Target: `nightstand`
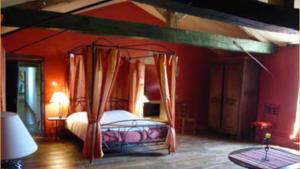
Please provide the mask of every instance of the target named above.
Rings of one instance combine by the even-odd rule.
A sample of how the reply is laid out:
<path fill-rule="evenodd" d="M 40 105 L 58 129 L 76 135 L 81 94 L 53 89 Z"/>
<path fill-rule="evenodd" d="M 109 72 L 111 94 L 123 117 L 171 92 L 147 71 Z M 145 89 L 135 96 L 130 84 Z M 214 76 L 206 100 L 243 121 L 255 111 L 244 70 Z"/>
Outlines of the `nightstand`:
<path fill-rule="evenodd" d="M 48 117 L 48 120 L 54 122 L 55 122 L 55 140 L 57 140 L 58 136 L 58 130 L 59 126 L 57 125 L 61 122 L 64 122 L 66 119 L 66 117 Z"/>

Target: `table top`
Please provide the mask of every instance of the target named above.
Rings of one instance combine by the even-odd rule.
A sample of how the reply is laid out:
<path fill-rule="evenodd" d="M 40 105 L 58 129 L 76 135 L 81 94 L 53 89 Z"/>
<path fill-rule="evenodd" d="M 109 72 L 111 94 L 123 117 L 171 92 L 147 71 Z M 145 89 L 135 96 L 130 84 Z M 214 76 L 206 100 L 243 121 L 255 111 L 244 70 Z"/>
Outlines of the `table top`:
<path fill-rule="evenodd" d="M 62 120 L 62 121 L 67 119 L 65 118 L 67 117 L 49 117 L 46 119 L 55 121 L 58 120 Z"/>
<path fill-rule="evenodd" d="M 230 153 L 228 157 L 230 160 L 238 165 L 248 168 L 261 169 L 298 169 L 300 168 L 299 159 L 299 151 L 284 148 L 274 147 L 270 147 L 269 151 L 268 152 L 268 161 L 264 160 L 265 154 L 265 149 L 264 145 L 259 147 L 254 147 L 237 150 Z"/>

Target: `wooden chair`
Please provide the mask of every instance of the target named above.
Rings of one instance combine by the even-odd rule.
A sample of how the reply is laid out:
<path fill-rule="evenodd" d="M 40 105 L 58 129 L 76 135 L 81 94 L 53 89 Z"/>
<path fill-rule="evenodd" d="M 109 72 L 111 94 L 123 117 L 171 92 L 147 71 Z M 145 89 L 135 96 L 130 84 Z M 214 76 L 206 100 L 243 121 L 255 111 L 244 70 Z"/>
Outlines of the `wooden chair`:
<path fill-rule="evenodd" d="M 187 133 L 185 132 L 188 131 L 192 131 L 193 134 L 197 133 L 196 132 L 196 122 L 195 118 L 191 117 L 190 116 L 188 109 L 188 104 L 184 102 L 177 104 L 177 110 L 179 114 L 178 119 L 179 117 L 179 122 L 181 123 L 180 128 L 180 132 L 183 134 Z"/>

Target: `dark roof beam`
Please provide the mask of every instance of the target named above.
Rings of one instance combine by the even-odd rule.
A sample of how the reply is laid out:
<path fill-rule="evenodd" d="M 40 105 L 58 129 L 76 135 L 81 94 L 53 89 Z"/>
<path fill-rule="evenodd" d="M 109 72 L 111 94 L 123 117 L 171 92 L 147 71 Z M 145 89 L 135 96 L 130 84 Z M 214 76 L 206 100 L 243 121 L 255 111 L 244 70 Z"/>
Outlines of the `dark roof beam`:
<path fill-rule="evenodd" d="M 183 0 L 134 0 L 134 1 L 173 11 L 200 17 L 238 25 L 269 31 L 285 33 L 294 34 L 298 33 L 299 27 L 299 9 L 289 9 L 281 7 L 263 3 L 258 1 L 250 0 Z"/>
<path fill-rule="evenodd" d="M 31 27 L 50 28 L 56 28 L 80 32 L 83 33 L 96 35 L 121 36 L 132 38 L 141 38 L 164 41 L 181 44 L 187 44 L 197 46 L 234 51 L 241 51 L 241 49 L 234 45 L 234 42 L 239 44 L 246 50 L 250 52 L 269 54 L 276 51 L 276 46 L 269 43 L 262 42 L 251 40 L 228 37 L 214 34 L 169 28 L 164 28 L 156 26 L 145 24 L 131 22 L 121 21 L 92 17 L 68 14 L 63 14 L 55 12 L 41 11 L 16 8 L 7 8 L 2 10 L 5 17 L 3 24 L 4 26 L 25 27 L 31 24 Z"/>

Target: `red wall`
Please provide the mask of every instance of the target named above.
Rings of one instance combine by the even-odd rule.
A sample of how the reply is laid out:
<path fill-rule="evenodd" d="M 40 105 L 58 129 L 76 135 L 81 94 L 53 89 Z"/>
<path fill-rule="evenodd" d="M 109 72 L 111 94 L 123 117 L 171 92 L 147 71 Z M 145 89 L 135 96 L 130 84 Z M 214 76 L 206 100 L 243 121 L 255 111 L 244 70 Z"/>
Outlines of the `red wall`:
<path fill-rule="evenodd" d="M 110 19 L 127 21 L 147 24 L 159 26 L 165 26 L 166 24 L 160 20 L 154 17 L 142 9 L 131 3 L 127 2 L 122 2 L 124 3 L 119 3 L 114 5 L 108 6 L 105 7 L 100 9 L 96 9 L 89 11 L 85 12 L 81 15 L 98 17 Z"/>
<path fill-rule="evenodd" d="M 273 136 L 272 142 L 276 144 L 288 146 L 295 146 L 289 139 L 289 137 L 292 132 L 293 127 L 295 118 L 297 94 L 298 90 L 298 73 L 299 46 L 292 47 L 288 47 L 280 48 L 278 52 L 271 56 L 266 56 L 260 57 L 261 61 L 269 68 L 273 75 L 274 76 L 269 75 L 266 71 L 261 71 L 260 88 L 260 94 L 258 112 L 259 112 L 258 119 L 272 122 L 274 125 L 271 131 Z M 265 106 L 271 104 L 279 107 L 279 110 L 277 114 L 270 114 L 266 113 Z"/>
<path fill-rule="evenodd" d="M 160 100 L 160 88 L 157 73 L 156 66 L 154 65 L 149 64 L 145 66 L 145 93 L 144 93 L 148 98 L 150 100 Z"/>
<path fill-rule="evenodd" d="M 178 66 L 179 69 L 177 78 L 176 89 L 176 103 L 186 103 L 188 111 L 187 110 L 187 115 L 196 119 L 198 131 L 207 127 L 208 98 L 209 78 L 209 66 L 210 60 L 215 54 L 208 50 L 208 49 L 188 46 L 186 45 L 171 45 L 172 49 L 176 51 L 176 53 L 179 57 Z M 147 97 L 151 100 L 160 100 L 159 86 L 155 67 L 149 64 L 146 68 L 145 82 L 146 90 Z M 175 112 L 179 115 L 178 110 Z"/>
<path fill-rule="evenodd" d="M 209 85 L 209 81 L 210 59 L 215 54 L 207 49 L 194 47 L 194 48 L 182 45 L 178 45 L 175 47 L 177 53 L 179 57 L 179 74 L 177 78 L 176 91 L 176 102 L 187 102 L 188 107 L 188 112 L 190 116 L 195 118 L 197 123 L 198 129 L 205 129 L 207 126 L 208 99 L 209 89 L 208 91 Z"/>
<path fill-rule="evenodd" d="M 56 109 L 53 109 L 53 105 L 48 102 L 55 91 L 61 90 L 65 90 L 66 83 L 65 83 L 68 58 L 67 53 L 69 50 L 83 44 L 88 44 L 100 37 L 83 34 L 76 32 L 65 32 L 31 45 L 16 52 L 15 54 L 36 56 L 44 58 L 45 82 L 45 102 L 46 106 L 45 119 L 45 134 L 48 136 L 54 133 L 53 125 L 47 120 L 47 117 L 56 115 Z M 191 114 L 198 119 L 199 127 L 206 126 L 207 102 L 207 89 L 208 79 L 207 75 L 208 67 L 208 59 L 212 53 L 207 49 L 175 44 L 158 42 L 156 42 L 175 50 L 180 57 L 179 62 L 180 72 L 178 77 L 177 90 L 177 101 L 189 101 Z M 113 19 L 132 21 L 160 26 L 164 26 L 165 24 L 147 13 L 138 7 L 128 2 L 122 3 L 83 13 L 84 15 L 88 15 Z M 45 30 L 36 28 L 31 28 L 3 37 L 3 43 L 5 48 L 8 53 L 18 48 L 35 41 L 57 33 L 56 31 Z M 154 42 L 154 41 L 139 39 L 132 39 L 117 37 L 104 37 L 117 44 L 124 44 L 145 43 Z M 117 88 L 114 94 L 116 96 L 128 95 L 127 87 Z M 146 52 L 130 51 L 130 53 L 124 52 L 121 55 L 138 56 L 143 56 L 149 54 Z M 128 80 L 119 75 L 118 83 L 119 82 L 123 83 Z M 58 87 L 52 87 L 51 84 L 52 80 L 58 82 Z M 127 65 L 120 69 L 126 74 L 127 72 Z M 100 39 L 98 43 L 108 43 Z"/>

